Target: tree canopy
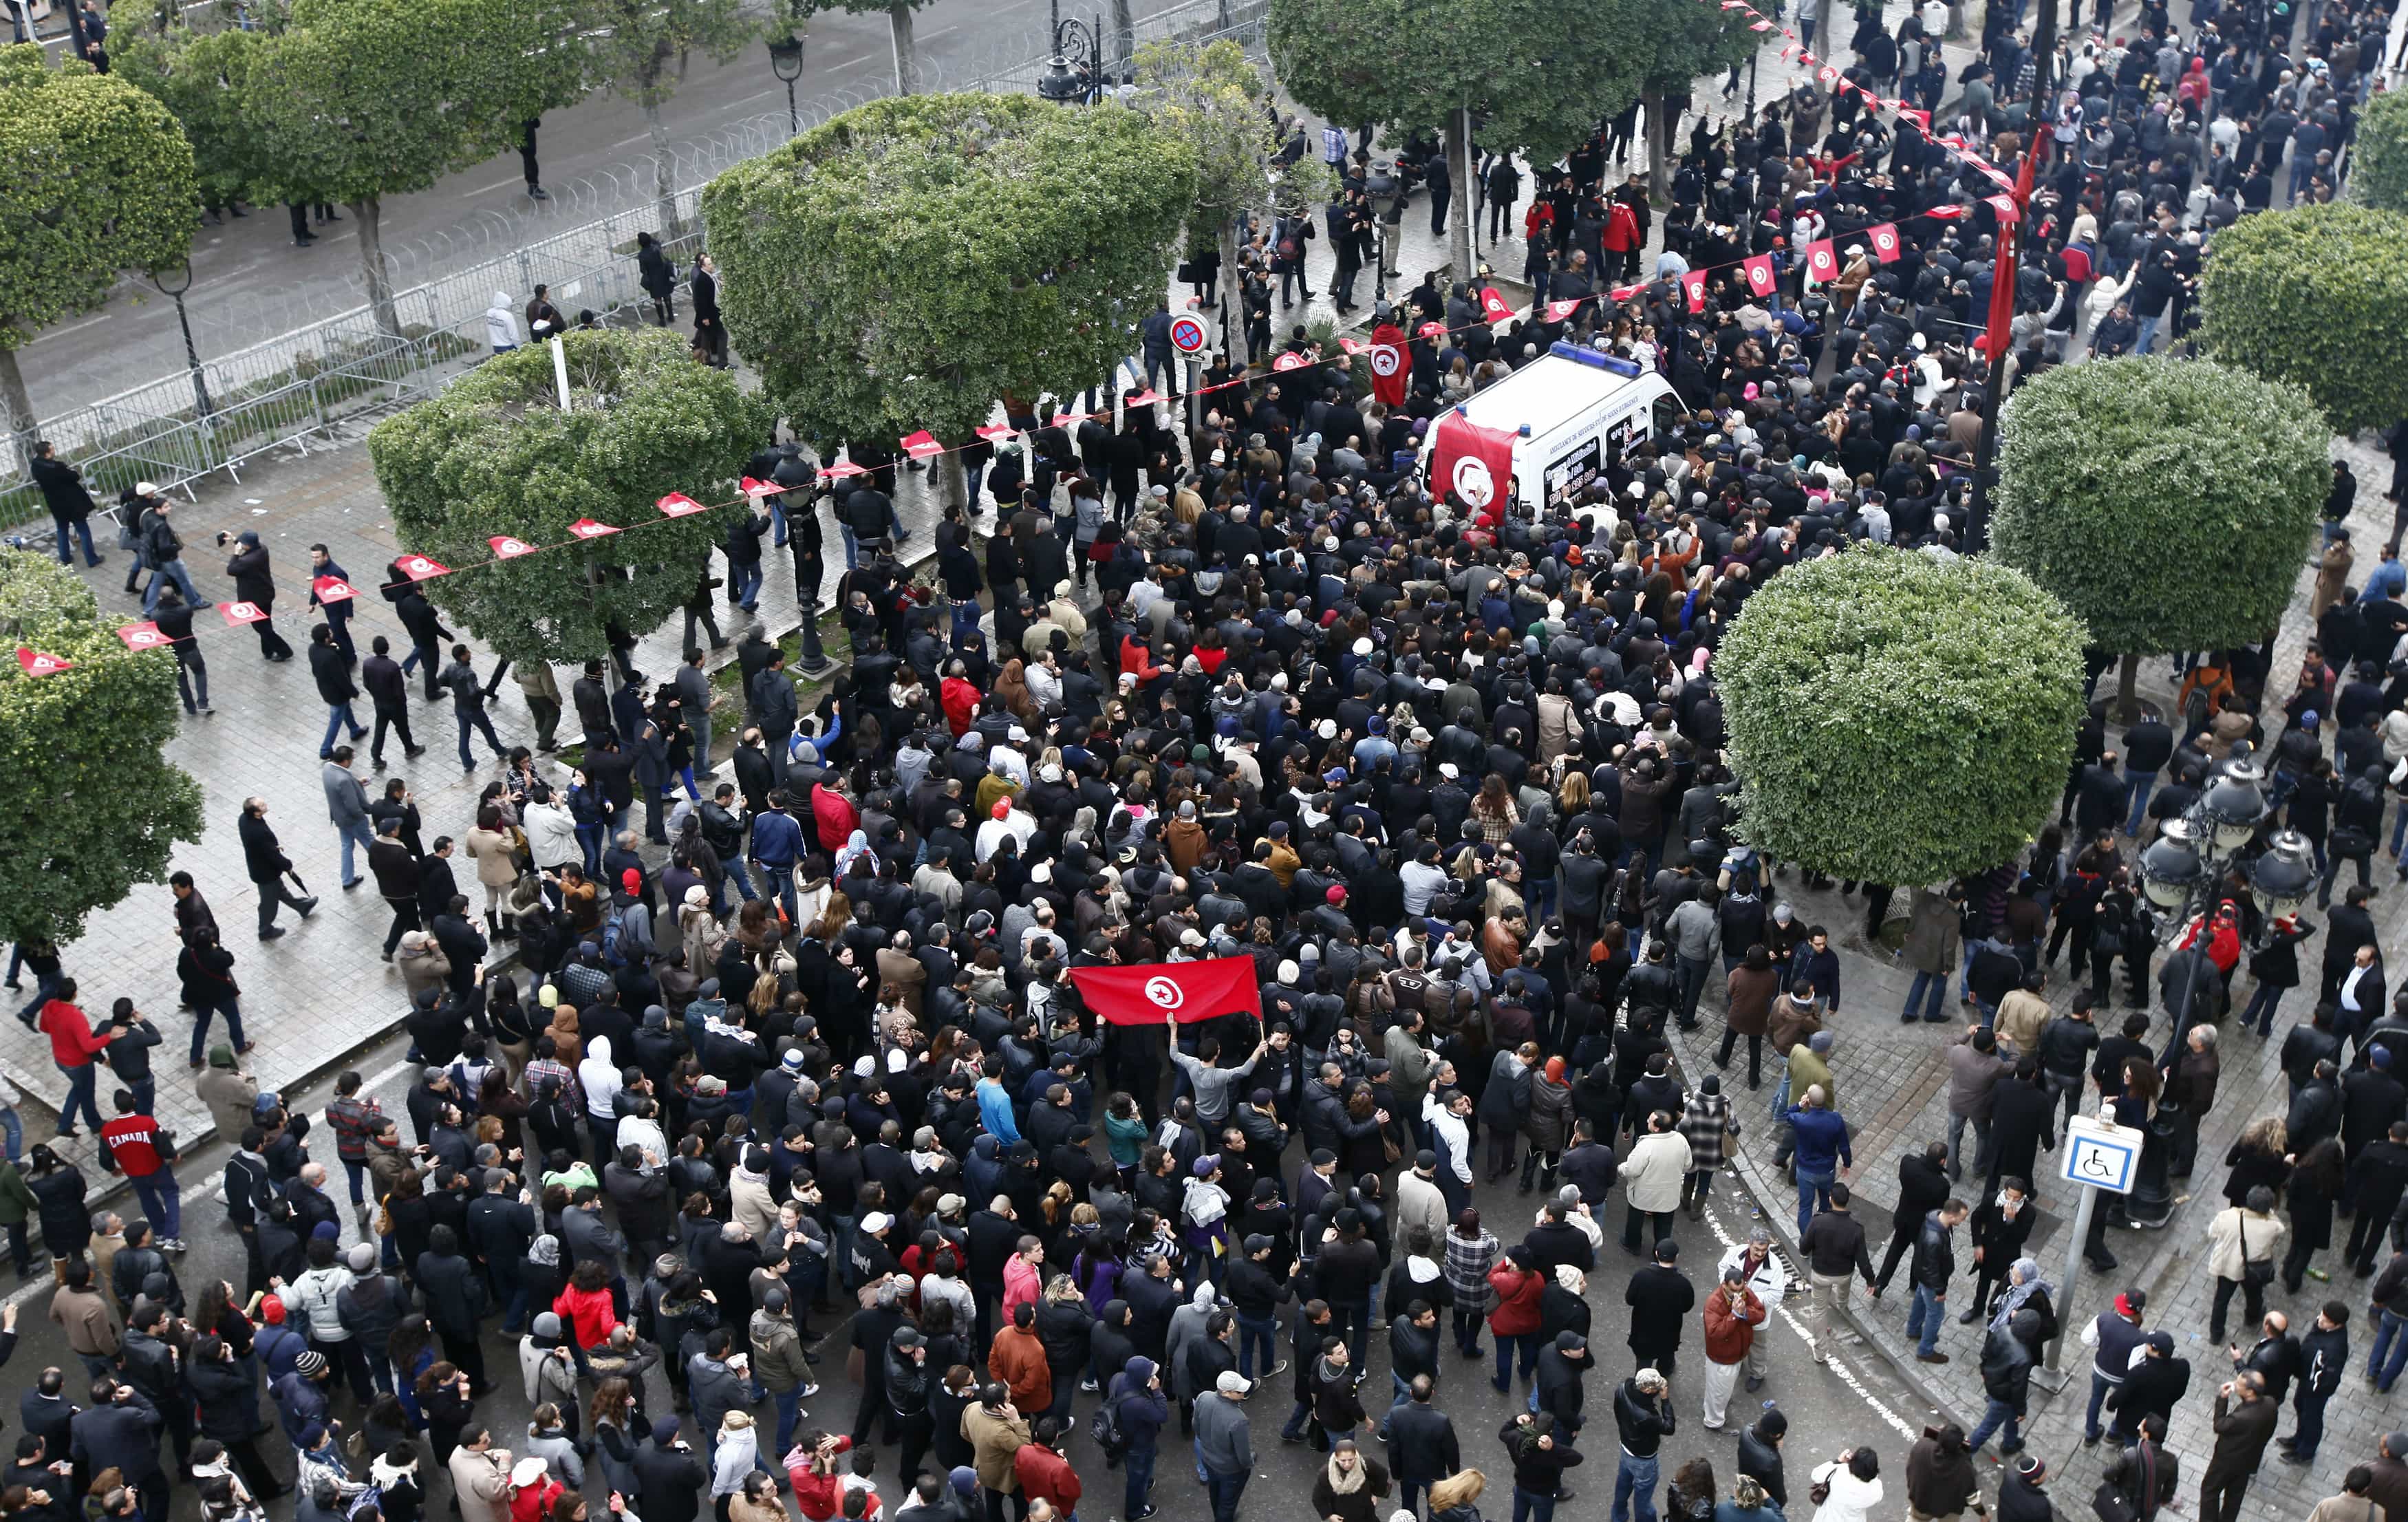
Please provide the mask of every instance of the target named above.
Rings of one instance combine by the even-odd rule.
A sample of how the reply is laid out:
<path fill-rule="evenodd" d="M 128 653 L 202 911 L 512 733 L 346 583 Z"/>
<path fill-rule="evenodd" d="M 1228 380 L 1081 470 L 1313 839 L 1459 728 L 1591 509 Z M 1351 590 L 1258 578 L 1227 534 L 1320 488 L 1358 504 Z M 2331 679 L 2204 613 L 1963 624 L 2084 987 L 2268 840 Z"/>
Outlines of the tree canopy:
<path fill-rule="evenodd" d="M 1742 837 L 1775 857 L 1835 876 L 1897 885 L 1935 883 L 2012 858 L 2054 807 L 2062 787 L 2083 704 L 2082 626 L 2054 599 L 2016 571 L 1982 559 L 1942 559 L 1885 546 L 1865 545 L 1785 570 L 1751 596 L 1719 649 L 1713 667 L 1724 696 L 1730 764 L 1742 784 Z"/>
<path fill-rule="evenodd" d="M 2049 590 L 2086 624 L 2094 645 L 2119 654 L 2219 649 L 2260 638 L 2281 620 L 2329 485 L 2329 426 L 2305 392 L 2214 362 L 2151 357 L 2100 361 L 2047 370 L 2013 394 L 2002 423 L 1992 553 Z"/>
<path fill-rule="evenodd" d="M 2408 213 L 2408 93 L 2395 89 L 2377 94 L 2369 101 L 2358 119 L 2348 191 L 2356 198 L 2378 209 Z"/>
<path fill-rule="evenodd" d="M 170 267 L 185 258 L 199 211 L 193 150 L 169 112 L 135 85 L 73 60 L 50 67 L 39 46 L 0 47 L 0 423 L 30 427 L 35 416 L 12 356 L 50 324 L 103 304 L 122 270 Z"/>
<path fill-rule="evenodd" d="M 924 426 L 950 442 L 986 422 L 998 395 L 1063 392 L 1093 382 L 1136 347 L 1131 330 L 1161 296 L 1197 179 L 1194 150 L 1182 139 L 1117 103 L 1069 110 L 1029 96 L 959 93 L 891 98 L 859 108 L 722 174 L 706 188 L 701 204 L 711 248 L 725 268 L 720 294 L 732 342 L 801 431 L 817 438 L 893 440 Z"/>
<path fill-rule="evenodd" d="M 1566 153 L 1637 97 L 1652 59 L 1651 36 L 1656 29 L 1642 0 L 1608 0 L 1604 7 L 1566 7 L 1537 0 L 1461 0 L 1442 6 L 1425 0 L 1270 0 L 1268 45 L 1280 84 L 1308 109 L 1330 121 L 1436 131 L 1451 113 L 1467 107 L 1482 122 L 1481 139 L 1491 148 L 1523 148 L 1535 161 L 1549 162 Z M 1687 4 L 1656 8 L 1700 9 Z"/>
<path fill-rule="evenodd" d="M 742 463 L 775 422 L 765 408 L 741 391 L 732 372 L 695 364 L 682 338 L 664 329 L 571 331 L 564 338 L 571 380 L 571 410 L 559 410 L 550 345 L 537 344 L 488 360 L 435 397 L 379 424 L 369 436 L 369 452 L 402 544 L 455 568 L 423 584 L 431 600 L 499 653 L 516 659 L 580 660 L 608 656 L 609 626 L 645 634 L 686 603 L 733 507 L 675 520 L 661 515 L 656 503 L 673 492 L 708 505 L 733 501 Z M 507 535 L 537 546 L 563 544 L 580 518 L 630 531 L 493 565 L 489 539 Z"/>
<path fill-rule="evenodd" d="M 0 627 L 10 643 L 76 663 L 72 668 L 39 677 L 25 675 L 16 659 L 0 659 L 0 850 L 11 869 L 0 877 L 0 933 L 65 942 L 80 935 L 89 912 L 116 904 L 136 883 L 165 882 L 173 845 L 200 839 L 203 797 L 196 781 L 163 757 L 179 714 L 174 657 L 164 651 L 129 653 L 101 613 L 92 591 L 74 572 L 45 554 L 0 549 Z"/>
<path fill-rule="evenodd" d="M 2408 324 L 2408 215 L 2341 203 L 2254 214 L 2218 232 L 2200 276 L 2201 345 L 2208 353 L 2265 378 L 2303 385 L 2342 434 L 2388 426 L 2408 416 L 2408 367 L 2378 357 L 2396 352 Z"/>
<path fill-rule="evenodd" d="M 552 0 L 496 7 L 475 0 L 258 0 L 258 28 L 202 37 L 179 26 L 137 75 L 160 82 L 198 76 L 164 93 L 163 99 L 193 108 L 214 80 L 225 94 L 208 114 L 208 140 L 222 145 L 262 201 L 341 202 L 355 210 L 366 287 L 379 320 L 390 332 L 399 330 L 380 238 L 380 197 L 425 190 L 448 174 L 475 165 L 520 142 L 523 123 L 582 88 L 574 13 Z"/>

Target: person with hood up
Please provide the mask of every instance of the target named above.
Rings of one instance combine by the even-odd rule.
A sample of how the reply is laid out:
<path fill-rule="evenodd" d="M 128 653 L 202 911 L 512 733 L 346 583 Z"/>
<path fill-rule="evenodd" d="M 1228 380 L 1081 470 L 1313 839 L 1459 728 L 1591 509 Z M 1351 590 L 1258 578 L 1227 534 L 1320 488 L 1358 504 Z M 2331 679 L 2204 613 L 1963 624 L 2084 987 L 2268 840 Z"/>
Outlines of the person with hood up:
<path fill-rule="evenodd" d="M 1957 1516 L 1981 1507 L 1980 1488 L 1964 1430 L 1954 1420 L 1928 1425 L 1908 1454 L 1906 1488 L 1909 1507 L 1914 1515 L 1928 1517 Z"/>
<path fill-rule="evenodd" d="M 1153 1359 L 1132 1356 L 1111 1381 L 1105 1400 L 1124 1438 L 1125 1504 L 1121 1515 L 1125 1522 L 1141 1522 L 1157 1511 L 1149 1499 L 1159 1446 L 1159 1436 L 1169 1416 L 1168 1401 Z"/>
<path fill-rule="evenodd" d="M 1993 1322 L 1985 1337 L 1981 1358 L 1981 1370 L 1987 1404 L 1984 1416 L 1968 1440 L 1969 1450 L 1978 1451 L 1993 1431 L 2001 1431 L 2000 1457 L 2005 1459 L 2023 1450 L 2019 1423 L 2027 1408 L 2031 1374 L 2044 1339 L 2044 1319 L 2040 1310 L 2028 1306 L 2004 1313 L 2000 1320 Z"/>
<path fill-rule="evenodd" d="M 492 305 L 484 312 L 490 344 L 496 356 L 515 350 L 520 345 L 520 333 L 515 305 L 507 292 L 495 290 Z"/>
<path fill-rule="evenodd" d="M 754 1420 L 747 1410 L 728 1410 L 721 1418 L 712 1452 L 710 1491 L 718 1522 L 729 1522 L 729 1507 L 733 1498 L 743 1489 L 745 1479 L 760 1466 Z"/>

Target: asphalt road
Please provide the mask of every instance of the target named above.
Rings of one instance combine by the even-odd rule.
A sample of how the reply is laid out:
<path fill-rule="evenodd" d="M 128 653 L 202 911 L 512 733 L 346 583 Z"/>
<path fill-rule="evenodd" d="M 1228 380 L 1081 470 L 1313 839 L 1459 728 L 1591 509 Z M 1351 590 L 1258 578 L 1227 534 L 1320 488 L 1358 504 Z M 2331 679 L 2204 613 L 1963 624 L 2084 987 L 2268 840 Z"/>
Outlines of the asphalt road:
<path fill-rule="evenodd" d="M 192 255 L 194 281 L 186 301 L 199 354 L 208 360 L 360 302 L 359 255 L 351 221 L 323 226 L 313 248 L 294 247 L 282 207 L 269 207 L 197 231 Z M 185 360 L 174 306 L 138 280 L 101 311 L 57 324 L 17 352 L 36 412 L 47 417 L 179 371 Z M 421 193 L 386 199 L 380 224 L 389 255 L 415 239 L 492 226 L 496 215 L 513 218 L 536 238 L 591 220 L 615 208 L 574 205 L 565 195 L 543 207 L 527 199 L 519 158 L 515 149 Z M 915 16 L 918 53 L 941 88 L 1042 53 L 1047 0 L 930 0 Z M 615 166 L 622 179 L 650 190 L 649 130 L 637 105 L 599 90 L 575 108 L 546 116 L 538 143 L 546 183 L 562 186 Z M 697 57 L 664 113 L 673 141 L 682 141 L 784 108 L 785 86 L 772 76 L 765 50 L 757 45 L 724 66 Z M 893 54 L 884 13 L 857 15 L 831 8 L 810 18 L 797 100 L 893 84 Z M 1139 20 L 1168 8 L 1176 0 L 1132 0 Z M 498 241 L 454 261 L 454 266 L 505 251 L 513 244 Z M 406 265 L 398 270 L 404 284 L 441 272 Z M 1096 7 L 1090 4 L 1064 7 L 1081 17 Z"/>
<path fill-rule="evenodd" d="M 1808 1515 L 1805 1476 L 1813 1465 L 1846 1447 L 1871 1443 L 1881 1455 L 1891 1515 L 1901 1509 L 1905 1452 L 1930 1413 L 1883 1360 L 1854 1345 L 1842 1346 L 1828 1369 L 1812 1364 L 1794 1300 L 1773 1315 L 1769 1382 L 1755 1395 L 1736 1392 L 1730 1409 L 1731 1430 L 1776 1400 L 1791 1425 L 1784 1448 L 1795 1517 Z M 1622 1291 L 1636 1262 L 1618 1246 L 1619 1201 L 1597 1271 L 1588 1281 L 1598 1369 L 1588 1382 L 1589 1429 L 1578 1445 L 1589 1461 L 1569 1477 L 1585 1515 L 1602 1515 L 1611 1500 L 1616 1450 L 1611 1418 L 1612 1386 L 1633 1371 Z M 1492 1484 L 1485 1515 L 1502 1517 L 1511 1508 L 1511 1472 L 1494 1434 L 1526 1392 L 1500 1395 L 1488 1385 L 1489 1364 L 1458 1359 L 1450 1340 L 1438 1404 L 1452 1415 L 1467 1464 L 1483 1469 Z M 1288 1411 L 1292 1374 L 1260 1385 L 1250 1409 L 1258 1464 L 1243 1505 L 1246 1515 L 1293 1515 L 1294 1499 L 1307 1492 L 1321 1460 L 1311 1449 L 1276 1440 Z M 210 1198 L 223 1151 L 212 1145 L 182 1168 L 189 1252 L 178 1267 L 188 1296 L 213 1275 L 240 1285 L 244 1261 L 236 1240 Z M 1706 1456 L 1726 1489 L 1732 1475 L 1733 1436 L 1704 1432 L 1700 1424 L 1701 1341 L 1694 1313 L 1684 1332 L 1673 1389 L 1681 1430 L 1667 1445 L 1665 1474 L 1691 1456 Z M 1703 1223 L 1678 1220 L 1683 1268 L 1702 1295 L 1724 1246 L 1745 1237 L 1751 1213 L 1727 1175 Z M 7 1298 L 21 1313 L 14 1387 L 28 1387 L 46 1364 L 80 1371 L 46 1314 L 50 1287 L 45 1275 Z M 804 1427 L 850 1431 L 856 1400 L 843 1373 L 849 1324 L 817 1317 L 824 1390 L 807 1401 Z M 1174 1424 L 1167 1432 L 1153 1498 L 1166 1522 L 1205 1522 L 1211 1511 Z M 496 1333 L 488 1335 L 485 1355 L 497 1386 L 478 1415 L 514 1441 L 523 1435 L 528 1410 L 515 1376 L 516 1354 Z M 1082 1398 L 1071 1457 L 1089 1490 L 1081 1514 L 1092 1522 L 1122 1515 L 1123 1475 L 1106 1468 L 1083 1434 L 1093 1398 Z M 395 1040 L 363 1055 L 354 1064 L 391 1113 L 405 1113 L 404 1095 L 416 1071 L 401 1060 L 406 1043 Z M 1532 1217 L 1539 1197 L 1519 1197 L 1511 1181 L 1475 1192 L 1490 1229 L 1514 1242 Z M 1389 1390 L 1384 1335 L 1374 1335 L 1366 1398 Z M 896 1454 L 881 1453 L 878 1485 L 892 1505 L 902 1494 Z M 322 1083 L 286 1097 L 313 1116 L 321 1113 L 330 1086 Z M 654 1370 L 645 1403 L 655 1414 L 669 1411 L 666 1381 Z M 179 1518 L 195 1515 L 198 1500 L 179 1486 L 174 1499 Z M 347 1395 L 337 1395 L 337 1414 L 349 1421 L 359 1414 Z M 332 1139 L 313 1140 L 312 1153 L 332 1166 Z M 1896 1285 L 1881 1314 L 1903 1314 Z M 283 1472 L 290 1467 L 273 1442 L 263 1443 Z M 357 1222 L 344 1221 L 345 1242 L 360 1240 Z M 755 1414 L 775 1419 L 766 1401 Z"/>

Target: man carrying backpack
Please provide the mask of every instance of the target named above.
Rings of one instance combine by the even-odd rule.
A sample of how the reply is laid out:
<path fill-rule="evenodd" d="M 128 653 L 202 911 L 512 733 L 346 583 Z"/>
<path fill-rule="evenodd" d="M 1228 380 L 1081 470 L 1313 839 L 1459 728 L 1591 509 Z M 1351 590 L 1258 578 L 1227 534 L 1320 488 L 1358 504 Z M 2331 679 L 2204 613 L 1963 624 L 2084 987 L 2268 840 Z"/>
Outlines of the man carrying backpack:
<path fill-rule="evenodd" d="M 1169 1417 L 1168 1402 L 1154 1362 L 1141 1356 L 1129 1358 L 1090 1422 L 1090 1434 L 1110 1462 L 1125 1463 L 1125 1500 L 1121 1515 L 1125 1522 L 1142 1522 L 1157 1510 L 1148 1500 L 1158 1450 L 1160 1431 Z"/>

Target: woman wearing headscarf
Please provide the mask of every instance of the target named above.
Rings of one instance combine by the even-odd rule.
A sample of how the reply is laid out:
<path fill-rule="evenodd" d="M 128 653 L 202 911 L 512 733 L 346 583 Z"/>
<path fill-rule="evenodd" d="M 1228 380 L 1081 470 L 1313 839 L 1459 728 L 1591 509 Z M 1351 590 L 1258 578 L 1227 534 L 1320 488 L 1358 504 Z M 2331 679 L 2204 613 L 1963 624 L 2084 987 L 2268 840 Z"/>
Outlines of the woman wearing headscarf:
<path fill-rule="evenodd" d="M 1570 1086 L 1563 1056 L 1549 1056 L 1530 1080 L 1528 1113 L 1522 1129 L 1529 1147 L 1522 1165 L 1520 1193 L 1532 1193 L 1535 1178 L 1546 1188 L 1553 1191 L 1570 1125 Z"/>

